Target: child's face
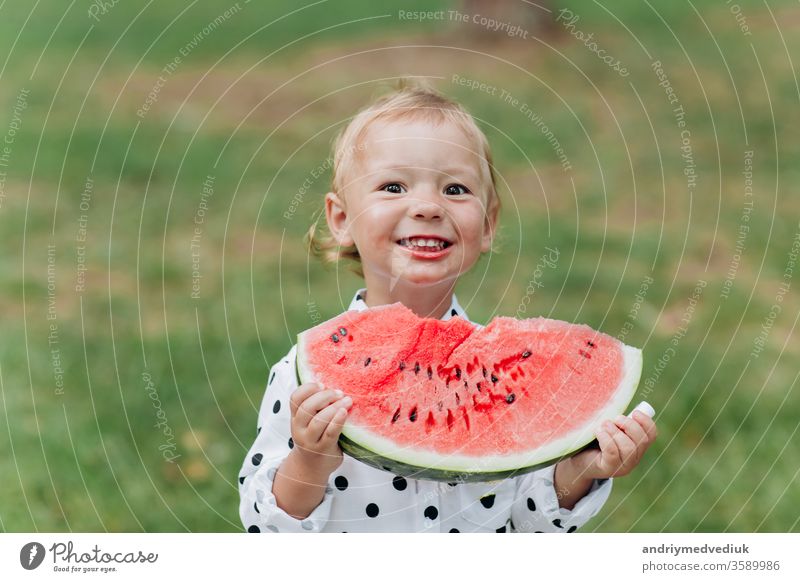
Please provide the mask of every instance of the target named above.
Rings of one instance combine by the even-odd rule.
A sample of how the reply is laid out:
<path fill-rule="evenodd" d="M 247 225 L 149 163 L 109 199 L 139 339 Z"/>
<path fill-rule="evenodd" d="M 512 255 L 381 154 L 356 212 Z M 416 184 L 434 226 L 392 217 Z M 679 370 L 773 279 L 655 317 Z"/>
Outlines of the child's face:
<path fill-rule="evenodd" d="M 357 159 L 348 169 L 343 193 L 329 193 L 325 203 L 329 227 L 341 245 L 355 244 L 359 251 L 367 284 L 380 279 L 391 284 L 432 285 L 454 279 L 471 268 L 483 252 L 490 250 L 496 217 L 486 218 L 485 207 L 488 190 L 480 171 L 482 159 L 475 153 L 476 145 L 458 127 L 445 123 L 437 127 L 422 121 L 409 122 L 377 123 L 368 129 Z M 424 239 L 437 241 L 437 246 L 421 246 L 420 241 Z"/>

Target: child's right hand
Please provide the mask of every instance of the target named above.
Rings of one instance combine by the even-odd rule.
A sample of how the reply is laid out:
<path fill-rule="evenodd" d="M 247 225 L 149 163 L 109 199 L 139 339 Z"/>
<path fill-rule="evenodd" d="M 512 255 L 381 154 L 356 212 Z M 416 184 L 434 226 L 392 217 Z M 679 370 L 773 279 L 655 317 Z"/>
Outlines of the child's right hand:
<path fill-rule="evenodd" d="M 352 404 L 352 398 L 343 396 L 340 390 L 323 389 L 316 383 L 306 383 L 300 385 L 290 398 L 291 424 L 292 439 L 295 446 L 293 450 L 305 467 L 314 472 L 321 471 L 330 474 L 341 464 L 342 452 L 338 444 L 338 439 L 347 415 L 347 410 Z"/>

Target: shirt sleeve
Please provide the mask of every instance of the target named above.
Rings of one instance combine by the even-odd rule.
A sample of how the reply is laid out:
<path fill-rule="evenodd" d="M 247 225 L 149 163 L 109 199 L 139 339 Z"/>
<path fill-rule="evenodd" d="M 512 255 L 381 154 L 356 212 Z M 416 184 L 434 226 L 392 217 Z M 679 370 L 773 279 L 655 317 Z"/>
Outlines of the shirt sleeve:
<path fill-rule="evenodd" d="M 554 486 L 554 478 L 555 464 L 518 478 L 516 492 L 511 514 L 512 531 L 523 532 L 559 532 L 572 533 L 598 513 L 610 495 L 612 479 L 594 480 L 588 493 L 576 503 L 572 510 L 559 507 L 558 498 Z"/>
<path fill-rule="evenodd" d="M 288 455 L 292 447 L 290 421 L 290 395 L 298 388 L 295 370 L 296 345 L 287 355 L 272 367 L 258 416 L 256 439 L 248 452 L 239 475 L 240 517 L 245 528 L 249 533 L 274 532 L 319 532 L 328 522 L 332 500 L 332 485 L 328 483 L 323 500 L 305 519 L 299 520 L 291 516 L 278 506 L 272 490 L 274 478 L 279 466 Z"/>

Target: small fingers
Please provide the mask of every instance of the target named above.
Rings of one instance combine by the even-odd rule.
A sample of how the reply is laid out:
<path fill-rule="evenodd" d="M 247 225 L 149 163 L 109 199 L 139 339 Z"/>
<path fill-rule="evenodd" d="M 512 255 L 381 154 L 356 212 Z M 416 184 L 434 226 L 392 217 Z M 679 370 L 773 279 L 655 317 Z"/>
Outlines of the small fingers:
<path fill-rule="evenodd" d="M 322 389 L 320 385 L 316 383 L 306 383 L 298 387 L 290 396 L 290 407 L 291 417 L 295 416 L 299 407 L 308 397 Z"/>
<path fill-rule="evenodd" d="M 320 438 L 320 442 L 326 442 L 337 441 L 342 430 L 345 421 L 346 421 L 348 410 L 344 407 L 338 407 L 333 417 Z"/>
<path fill-rule="evenodd" d="M 634 441 L 623 431 L 613 424 L 613 429 L 611 433 L 611 437 L 617 445 L 619 454 L 619 468 L 621 469 L 625 466 L 638 462 L 637 453 L 637 447 Z"/>
<path fill-rule="evenodd" d="M 314 415 L 308 424 L 306 435 L 308 442 L 313 444 L 319 442 L 322 437 L 335 417 L 353 403 L 350 397 L 345 397 L 339 401 L 327 406 Z M 343 417 L 340 417 L 340 424 Z"/>
<path fill-rule="evenodd" d="M 647 442 L 648 438 L 647 433 L 638 421 L 623 415 L 620 415 L 612 421 L 631 438 L 636 445 Z"/>
<path fill-rule="evenodd" d="M 338 390 L 327 389 L 312 394 L 301 403 L 296 414 L 296 420 L 299 424 L 299 428 L 304 428 L 309 425 L 314 416 L 326 407 L 343 396 L 342 392 Z"/>
<path fill-rule="evenodd" d="M 633 417 L 643 429 L 647 435 L 649 442 L 652 443 L 656 439 L 658 432 L 655 422 L 648 416 L 639 411 L 634 411 Z"/>

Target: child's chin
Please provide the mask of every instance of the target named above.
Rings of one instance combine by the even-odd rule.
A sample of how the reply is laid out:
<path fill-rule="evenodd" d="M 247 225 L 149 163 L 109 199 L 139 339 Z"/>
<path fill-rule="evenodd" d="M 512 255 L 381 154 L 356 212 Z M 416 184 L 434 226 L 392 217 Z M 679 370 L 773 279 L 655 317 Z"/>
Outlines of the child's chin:
<path fill-rule="evenodd" d="M 402 282 L 404 285 L 423 288 L 433 286 L 450 281 L 456 277 L 440 273 L 428 272 L 420 272 L 418 273 L 404 273 L 396 279 L 398 282 Z"/>

